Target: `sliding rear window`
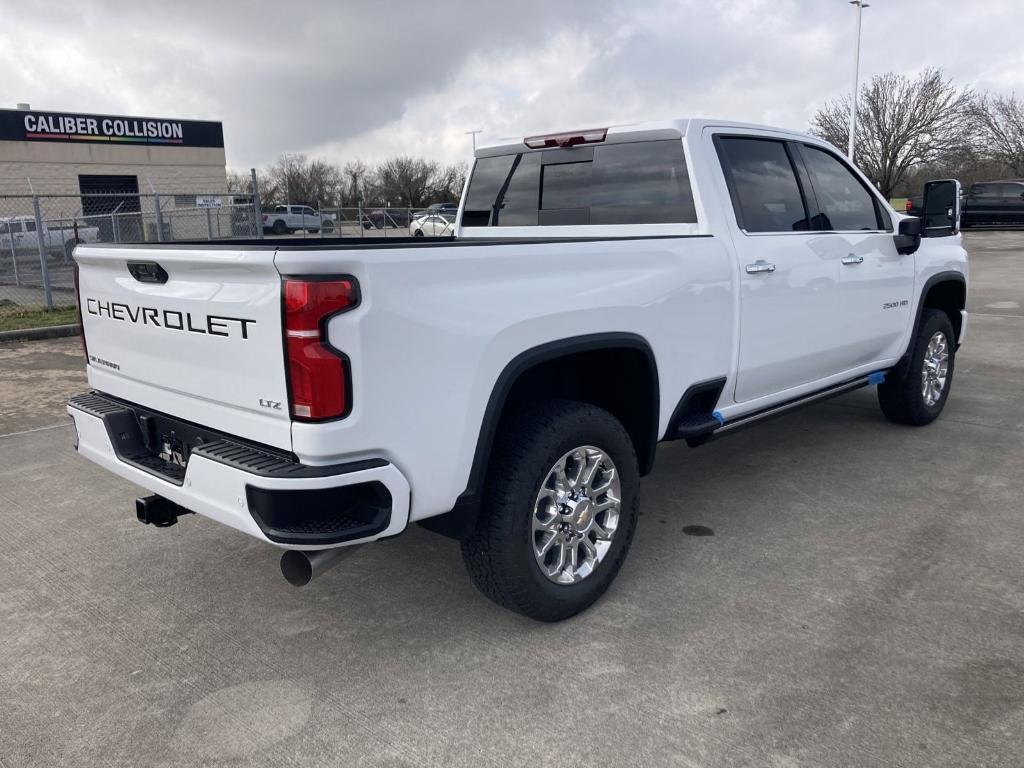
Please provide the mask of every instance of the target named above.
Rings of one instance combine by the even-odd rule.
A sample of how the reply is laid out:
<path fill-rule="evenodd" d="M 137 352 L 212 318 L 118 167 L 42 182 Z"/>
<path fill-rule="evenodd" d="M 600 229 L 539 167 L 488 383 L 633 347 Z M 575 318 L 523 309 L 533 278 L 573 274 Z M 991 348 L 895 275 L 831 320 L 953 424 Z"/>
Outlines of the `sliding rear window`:
<path fill-rule="evenodd" d="M 696 223 L 696 213 L 681 140 L 660 140 L 654 141 L 547 150 L 483 158 L 477 160 L 470 183 L 462 222 L 464 226 L 497 226 L 607 224 Z"/>

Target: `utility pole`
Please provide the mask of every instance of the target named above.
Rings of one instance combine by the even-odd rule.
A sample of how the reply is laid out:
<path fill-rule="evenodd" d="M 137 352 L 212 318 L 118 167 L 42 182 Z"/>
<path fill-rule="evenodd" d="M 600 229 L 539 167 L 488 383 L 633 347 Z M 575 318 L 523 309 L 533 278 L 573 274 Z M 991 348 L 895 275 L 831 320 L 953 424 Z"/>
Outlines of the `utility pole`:
<path fill-rule="evenodd" d="M 472 139 L 472 144 L 474 155 L 476 150 L 476 135 L 482 132 L 482 129 L 475 129 L 477 130 L 466 131 L 464 135 L 471 135 Z"/>
<path fill-rule="evenodd" d="M 849 135 L 848 156 L 852 163 L 854 157 L 855 138 L 857 114 L 859 80 L 859 64 L 861 33 L 862 10 L 871 6 L 862 0 L 849 0 L 850 4 L 855 6 L 857 15 L 855 47 L 853 84 L 851 96 L 850 124 Z"/>

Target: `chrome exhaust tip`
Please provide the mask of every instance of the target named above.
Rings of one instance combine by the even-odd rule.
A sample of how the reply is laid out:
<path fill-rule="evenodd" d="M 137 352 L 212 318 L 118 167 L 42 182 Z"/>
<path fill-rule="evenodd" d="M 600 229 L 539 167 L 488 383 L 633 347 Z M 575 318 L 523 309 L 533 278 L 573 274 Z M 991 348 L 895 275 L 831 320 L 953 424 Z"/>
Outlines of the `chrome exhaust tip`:
<path fill-rule="evenodd" d="M 351 546 L 317 550 L 287 550 L 282 555 L 280 563 L 282 574 L 287 581 L 294 586 L 299 587 L 304 586 L 336 565 L 348 555 L 358 549 L 357 545 Z"/>

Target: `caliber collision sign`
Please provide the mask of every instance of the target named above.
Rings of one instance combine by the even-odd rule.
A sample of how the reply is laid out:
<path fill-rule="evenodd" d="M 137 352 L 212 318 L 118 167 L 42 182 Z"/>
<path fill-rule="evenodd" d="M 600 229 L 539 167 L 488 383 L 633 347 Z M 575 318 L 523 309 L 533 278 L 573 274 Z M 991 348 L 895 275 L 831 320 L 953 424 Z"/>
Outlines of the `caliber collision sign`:
<path fill-rule="evenodd" d="M 117 144 L 151 144 L 193 147 L 223 147 L 223 130 L 220 122 L 37 111 L 11 110 L 0 110 L 0 141 L 33 141 Z"/>

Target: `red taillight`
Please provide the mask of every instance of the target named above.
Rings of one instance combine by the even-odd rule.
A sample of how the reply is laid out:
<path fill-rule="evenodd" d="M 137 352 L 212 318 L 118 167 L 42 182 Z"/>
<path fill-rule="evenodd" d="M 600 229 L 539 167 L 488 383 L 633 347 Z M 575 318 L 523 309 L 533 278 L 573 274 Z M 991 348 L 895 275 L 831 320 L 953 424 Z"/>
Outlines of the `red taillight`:
<path fill-rule="evenodd" d="M 297 420 L 314 421 L 336 418 L 346 415 L 351 406 L 347 357 L 327 343 L 326 322 L 330 317 L 353 308 L 358 304 L 358 289 L 354 278 L 342 279 L 316 280 L 288 279 L 284 280 L 284 330 L 289 383 L 291 415 Z"/>
<path fill-rule="evenodd" d="M 87 365 L 89 360 L 84 328 L 83 318 L 81 310 L 81 299 L 79 277 L 79 266 L 77 261 L 73 262 L 73 282 L 76 304 L 76 309 L 78 324 L 78 329 L 83 350 Z"/>
<path fill-rule="evenodd" d="M 265 223 L 266 223 L 268 219 L 268 215 L 264 214 L 262 216 L 262 222 Z"/>
<path fill-rule="evenodd" d="M 912 210 L 912 201 L 908 198 L 905 203 L 905 209 L 908 213 Z"/>
<path fill-rule="evenodd" d="M 530 148 L 535 149 L 561 147 L 570 147 L 582 144 L 600 143 L 606 140 L 607 128 L 576 131 L 556 134 L 528 137 L 524 138 L 524 143 Z"/>

